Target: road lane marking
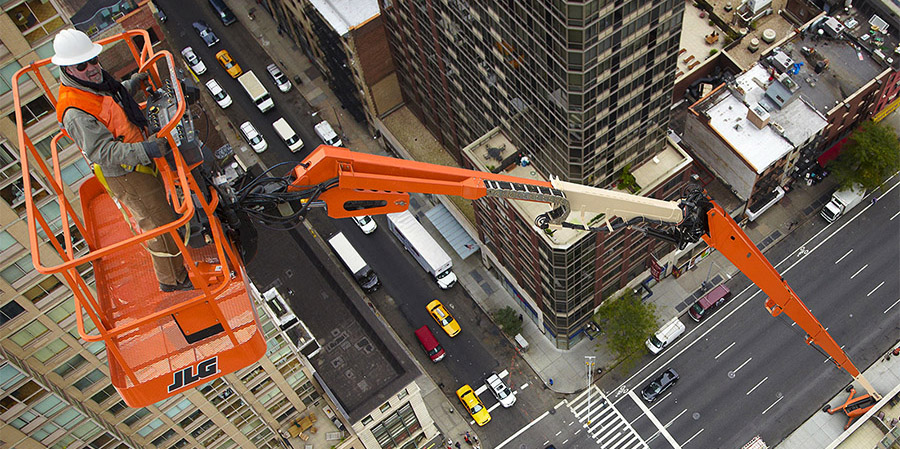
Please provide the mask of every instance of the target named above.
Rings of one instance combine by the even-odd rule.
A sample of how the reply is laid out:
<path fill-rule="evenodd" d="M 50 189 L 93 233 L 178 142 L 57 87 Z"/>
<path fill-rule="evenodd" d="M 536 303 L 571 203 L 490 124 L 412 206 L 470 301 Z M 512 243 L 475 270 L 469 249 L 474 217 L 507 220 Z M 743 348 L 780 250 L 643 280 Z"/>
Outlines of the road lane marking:
<path fill-rule="evenodd" d="M 714 360 L 717 359 L 725 352 L 733 346 L 734 346 L 736 342 L 732 342 L 729 346 L 722 350 L 718 355 L 714 357 Z"/>
<path fill-rule="evenodd" d="M 867 297 L 871 296 L 872 292 L 873 293 L 884 284 L 884 281 L 883 281 L 879 284 L 872 290 L 867 294 Z"/>
<path fill-rule="evenodd" d="M 563 432 L 559 431 L 554 435 L 556 436 L 558 436 Z"/>
<path fill-rule="evenodd" d="M 563 441 L 562 445 L 564 445 L 570 440 L 568 439 L 567 439 Z"/>
<path fill-rule="evenodd" d="M 750 361 L 752 360 L 752 356 L 751 358 L 749 358 L 734 370 L 732 371 L 735 373 L 738 371 Z"/>
<path fill-rule="evenodd" d="M 885 314 L 888 312 L 888 311 L 899 303 L 900 303 L 900 299 L 899 299 L 895 302 L 882 313 Z"/>
<path fill-rule="evenodd" d="M 509 373 L 507 370 L 503 370 L 498 374 L 498 378 L 499 377 L 502 379 L 509 375 Z"/>
<path fill-rule="evenodd" d="M 494 411 L 497 407 L 501 405 L 499 402 L 498 402 L 488 409 L 488 411 L 489 413 Z"/>
<path fill-rule="evenodd" d="M 891 221 L 899 215 L 900 215 L 900 212 L 898 212 L 894 214 L 890 219 L 890 221 Z"/>
<path fill-rule="evenodd" d="M 482 384 L 480 387 L 475 390 L 475 395 L 478 396 L 487 391 L 487 386 L 486 384 Z"/>
<path fill-rule="evenodd" d="M 773 407 L 785 397 L 783 396 L 782 396 L 775 401 L 775 402 L 765 409 L 762 413 L 763 415 Z"/>
<path fill-rule="evenodd" d="M 530 385 L 527 383 L 520 385 L 519 391 L 521 391 L 527 388 Z"/>
<path fill-rule="evenodd" d="M 758 387 L 764 382 L 768 379 L 768 376 L 767 376 L 761 380 L 761 381 L 748 391 L 745 395 L 749 395 L 750 394 Z"/>
<path fill-rule="evenodd" d="M 687 440 L 682 444 L 682 447 L 686 445 L 692 440 L 705 430 L 706 429 L 701 428 L 701 429 Z"/>
<path fill-rule="evenodd" d="M 856 276 L 868 266 L 868 264 L 866 264 L 855 273 L 850 277 L 850 279 L 854 279 L 855 277 Z"/>
<path fill-rule="evenodd" d="M 546 411 L 534 420 L 496 446 L 496 449 L 500 449 L 501 448 L 539 422 L 545 417 L 550 414 L 550 410 Z M 565 400 L 556 406 L 557 409 L 561 404 L 564 404 Z M 550 443 L 548 441 L 545 445 Z"/>
<path fill-rule="evenodd" d="M 662 425 L 659 421 L 639 398 L 635 394 L 633 391 L 629 391 L 628 395 L 638 406 L 663 435 L 673 448 L 681 448 L 671 435 Z"/>
<path fill-rule="evenodd" d="M 651 409 L 652 409 L 662 402 L 666 399 L 672 394 L 672 391 L 669 391 L 666 395 L 659 399 L 655 401 L 653 405 L 648 408 Z"/>
<path fill-rule="evenodd" d="M 834 264 L 837 264 L 842 260 L 848 255 L 853 252 L 853 249 L 851 249 L 836 261 L 835 260 Z"/>

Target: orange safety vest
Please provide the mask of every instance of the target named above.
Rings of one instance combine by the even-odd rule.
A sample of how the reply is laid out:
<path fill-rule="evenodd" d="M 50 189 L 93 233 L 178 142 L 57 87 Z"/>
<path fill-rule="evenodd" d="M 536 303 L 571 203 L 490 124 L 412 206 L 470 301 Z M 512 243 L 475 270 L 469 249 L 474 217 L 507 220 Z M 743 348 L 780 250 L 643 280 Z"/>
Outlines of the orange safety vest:
<path fill-rule="evenodd" d="M 134 143 L 143 141 L 145 137 L 140 128 L 129 121 L 122 107 L 110 96 L 96 94 L 65 85 L 60 85 L 56 108 L 58 122 L 62 125 L 65 112 L 70 108 L 75 108 L 83 111 L 93 116 L 99 121 L 111 132 L 115 139 L 127 143 Z M 142 165 L 133 166 L 122 164 L 123 168 L 130 171 L 136 171 L 156 175 L 156 169 Z M 106 185 L 105 179 L 98 164 L 93 163 L 94 172 L 102 184 Z"/>

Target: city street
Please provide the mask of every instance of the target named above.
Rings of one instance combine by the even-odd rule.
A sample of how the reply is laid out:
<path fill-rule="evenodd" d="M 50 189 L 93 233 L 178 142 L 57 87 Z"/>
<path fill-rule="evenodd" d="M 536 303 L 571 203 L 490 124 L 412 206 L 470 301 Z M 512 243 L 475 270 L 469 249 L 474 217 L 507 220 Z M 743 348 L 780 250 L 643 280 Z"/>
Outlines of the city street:
<path fill-rule="evenodd" d="M 771 443 L 781 441 L 798 425 L 851 381 L 850 376 L 830 362 L 827 356 L 806 345 L 803 332 L 783 315 L 773 319 L 762 306 L 765 296 L 742 275 L 728 282 L 735 296 L 700 326 L 685 318 L 689 328 L 676 352 L 669 351 L 641 368 L 626 383 L 606 393 L 628 426 L 608 412 L 608 428 L 601 426 L 590 437 L 599 440 L 622 441 L 633 429 L 650 448 L 690 447 L 740 447 L 756 435 Z M 785 239 L 768 254 L 784 277 L 860 370 L 868 366 L 896 340 L 883 337 L 897 332 L 896 307 L 900 299 L 900 256 L 896 250 L 900 244 L 900 207 L 898 182 L 894 179 L 876 204 L 866 203 L 828 227 L 823 220 L 812 220 L 809 227 Z M 650 405 L 640 399 L 640 390 L 661 371 L 672 366 L 680 375 L 679 382 Z M 503 447 L 538 447 L 534 433 L 540 431 L 543 438 L 553 434 L 553 425 L 535 420 L 527 431 L 504 443 Z M 587 437 L 572 435 L 568 445 L 556 440 L 556 448 L 582 447 Z M 604 412 L 599 410 L 578 417 L 603 420 Z M 582 404 L 573 398 L 564 404 Z"/>

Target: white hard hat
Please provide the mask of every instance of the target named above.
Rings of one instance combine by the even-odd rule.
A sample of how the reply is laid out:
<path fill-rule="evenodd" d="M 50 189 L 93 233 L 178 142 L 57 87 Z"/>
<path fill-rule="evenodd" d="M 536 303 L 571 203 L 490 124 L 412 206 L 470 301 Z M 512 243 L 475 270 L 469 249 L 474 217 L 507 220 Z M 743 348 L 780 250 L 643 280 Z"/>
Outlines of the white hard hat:
<path fill-rule="evenodd" d="M 88 36 L 83 32 L 75 29 L 66 29 L 59 32 L 54 39 L 53 44 L 55 55 L 51 58 L 51 62 L 60 66 L 68 66 L 88 61 L 100 54 L 102 50 L 102 46 L 92 42 Z"/>

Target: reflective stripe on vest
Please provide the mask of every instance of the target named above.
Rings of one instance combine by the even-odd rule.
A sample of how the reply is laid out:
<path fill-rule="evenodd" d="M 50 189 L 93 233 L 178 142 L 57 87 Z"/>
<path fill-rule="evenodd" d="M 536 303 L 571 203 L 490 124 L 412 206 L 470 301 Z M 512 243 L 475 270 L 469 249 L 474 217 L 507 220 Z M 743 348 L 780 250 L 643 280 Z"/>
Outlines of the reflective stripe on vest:
<path fill-rule="evenodd" d="M 127 143 L 133 143 L 142 142 L 145 138 L 140 128 L 129 121 L 122 107 L 110 96 L 96 94 L 65 85 L 60 85 L 56 109 L 58 122 L 62 125 L 65 112 L 70 108 L 79 109 L 93 116 L 109 130 L 115 139 Z M 150 174 L 156 174 L 156 169 L 141 165 L 135 166 L 120 164 L 123 168 L 129 171 L 137 171 Z M 99 165 L 95 170 L 99 169 Z"/>

